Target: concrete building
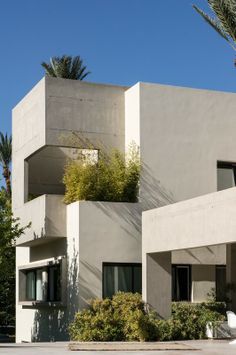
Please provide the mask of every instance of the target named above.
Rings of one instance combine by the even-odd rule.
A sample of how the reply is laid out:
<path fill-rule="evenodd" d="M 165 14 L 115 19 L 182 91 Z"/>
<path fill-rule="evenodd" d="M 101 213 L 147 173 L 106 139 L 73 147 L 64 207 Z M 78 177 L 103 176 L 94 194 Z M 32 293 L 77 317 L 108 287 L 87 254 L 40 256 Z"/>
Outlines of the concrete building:
<path fill-rule="evenodd" d="M 76 311 L 86 306 L 91 298 L 110 296 L 118 290 L 143 292 L 143 298 L 156 309 L 161 317 L 169 317 L 171 300 L 197 302 L 205 300 L 214 287 L 218 298 L 222 298 L 226 282 L 226 253 L 228 281 L 233 282 L 235 249 L 231 245 L 236 239 L 236 223 L 234 219 L 236 200 L 235 185 L 236 142 L 233 133 L 236 128 L 236 94 L 191 89 L 153 84 L 139 83 L 130 88 L 46 77 L 39 82 L 13 110 L 13 149 L 12 194 L 14 215 L 20 217 L 22 226 L 31 222 L 30 228 L 17 240 L 16 255 L 16 338 L 17 342 L 28 341 L 62 340 L 67 338 L 67 328 Z M 126 203 L 79 201 L 66 206 L 63 202 L 64 187 L 62 182 L 63 170 L 68 158 L 77 157 L 78 150 L 69 138 L 75 133 L 82 135 L 84 139 L 89 139 L 95 147 L 102 143 L 106 148 L 114 147 L 123 152 L 133 140 L 139 146 L 142 168 L 138 203 Z"/>

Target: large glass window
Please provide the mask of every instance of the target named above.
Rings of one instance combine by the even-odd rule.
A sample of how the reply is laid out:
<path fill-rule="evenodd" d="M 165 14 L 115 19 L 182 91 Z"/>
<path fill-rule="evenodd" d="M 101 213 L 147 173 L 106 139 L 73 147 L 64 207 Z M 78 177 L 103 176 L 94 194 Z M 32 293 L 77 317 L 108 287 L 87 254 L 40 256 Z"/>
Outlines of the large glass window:
<path fill-rule="evenodd" d="M 191 299 L 191 269 L 190 265 L 172 265 L 172 300 L 175 301 L 190 301 Z"/>
<path fill-rule="evenodd" d="M 119 291 L 127 292 L 131 292 L 136 293 L 134 292 L 142 293 L 142 271 L 141 264 L 116 263 L 103 263 L 103 297 L 111 297 Z"/>
<path fill-rule="evenodd" d="M 54 265 L 41 268 L 33 269 L 25 271 L 26 279 L 26 301 L 61 301 L 61 264 L 56 264 L 58 265 Z"/>
<path fill-rule="evenodd" d="M 236 186 L 236 163 L 222 162 L 217 162 L 217 189 L 218 191 L 222 190 Z"/>

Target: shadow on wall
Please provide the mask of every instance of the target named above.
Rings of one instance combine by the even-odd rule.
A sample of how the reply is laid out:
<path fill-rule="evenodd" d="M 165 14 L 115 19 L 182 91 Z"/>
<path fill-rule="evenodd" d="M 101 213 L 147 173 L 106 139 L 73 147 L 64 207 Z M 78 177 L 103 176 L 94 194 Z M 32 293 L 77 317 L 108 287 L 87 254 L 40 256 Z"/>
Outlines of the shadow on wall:
<path fill-rule="evenodd" d="M 56 306 L 58 307 L 49 306 L 45 307 L 41 307 L 36 310 L 34 318 L 34 322 L 31 333 L 31 342 L 65 341 L 69 340 L 68 327 L 74 318 L 75 314 L 78 310 L 79 297 L 78 278 L 78 253 L 74 247 L 73 255 L 70 259 L 68 255 L 66 265 L 68 272 L 68 274 L 66 282 L 63 286 L 67 289 L 62 289 L 62 300 L 65 296 L 65 303 L 62 307 Z M 67 284 L 67 287 L 64 286 Z"/>
<path fill-rule="evenodd" d="M 153 174 L 151 170 L 147 165 L 143 163 L 142 165 L 142 169 L 140 183 L 140 201 L 142 205 L 142 211 L 147 210 L 155 208 L 162 207 L 166 205 L 172 204 L 178 201 L 174 200 L 173 194 L 164 187 L 159 180 L 154 177 L 154 172 Z"/>
<path fill-rule="evenodd" d="M 103 213 L 111 219 L 116 222 L 119 227 L 124 230 L 124 232 L 134 238 L 139 239 L 139 235 L 141 232 L 141 209 L 139 203 L 126 203 L 100 202 L 96 202 L 97 207 L 102 210 Z"/>
<path fill-rule="evenodd" d="M 88 307 L 89 304 L 91 300 L 97 298 L 99 294 L 98 284 L 99 285 L 103 284 L 102 283 L 102 271 L 95 267 L 90 264 L 85 260 L 80 259 L 80 271 L 81 273 L 79 279 L 80 295 L 80 306 L 81 308 Z M 86 278 L 82 277 L 81 275 L 86 275 Z"/>

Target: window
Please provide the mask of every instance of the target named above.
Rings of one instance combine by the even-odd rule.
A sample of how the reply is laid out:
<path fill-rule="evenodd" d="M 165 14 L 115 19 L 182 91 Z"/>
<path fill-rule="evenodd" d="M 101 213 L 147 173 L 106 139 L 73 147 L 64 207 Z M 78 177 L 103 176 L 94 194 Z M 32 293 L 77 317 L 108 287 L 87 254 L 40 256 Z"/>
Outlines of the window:
<path fill-rule="evenodd" d="M 236 163 L 222 162 L 217 162 L 217 189 L 218 191 L 233 187 L 236 185 Z"/>
<path fill-rule="evenodd" d="M 117 263 L 103 263 L 103 298 L 111 297 L 119 291 L 127 292 L 131 292 L 136 293 L 134 292 L 142 293 L 142 269 L 141 264 Z"/>
<path fill-rule="evenodd" d="M 190 301 L 191 299 L 191 269 L 190 265 L 172 265 L 172 300 L 175 301 Z"/>
<path fill-rule="evenodd" d="M 37 301 L 54 302 L 61 301 L 61 264 L 56 264 L 48 266 L 26 270 L 20 270 L 25 276 L 25 294 L 22 301 Z"/>
<path fill-rule="evenodd" d="M 220 302 L 221 301 L 225 301 L 226 297 L 226 266 L 224 265 L 217 265 L 216 268 L 216 300 Z"/>

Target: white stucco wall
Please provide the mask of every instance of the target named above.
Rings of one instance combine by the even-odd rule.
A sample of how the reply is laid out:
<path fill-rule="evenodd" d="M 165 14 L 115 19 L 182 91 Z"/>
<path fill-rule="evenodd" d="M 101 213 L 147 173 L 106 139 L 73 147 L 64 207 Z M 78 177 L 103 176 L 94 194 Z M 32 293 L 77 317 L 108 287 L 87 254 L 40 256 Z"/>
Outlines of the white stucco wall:
<path fill-rule="evenodd" d="M 169 251 L 182 250 L 200 247 L 236 242 L 236 221 L 235 217 L 236 209 L 236 188 L 229 189 L 206 195 L 174 204 L 157 209 L 144 212 L 142 216 L 142 243 L 143 253 L 151 253 Z"/>
<path fill-rule="evenodd" d="M 226 245 L 224 244 L 222 245 L 213 245 L 205 247 L 195 248 L 190 249 L 173 251 L 171 254 L 172 254 L 172 263 L 174 264 L 178 264 L 207 265 L 207 264 L 212 265 L 221 265 L 226 264 Z"/>
<path fill-rule="evenodd" d="M 46 77 L 46 142 L 50 145 L 61 145 L 61 140 L 65 144 L 66 137 L 73 131 L 80 132 L 85 137 L 89 138 L 93 144 L 102 144 L 106 146 L 115 147 L 124 150 L 125 133 L 124 104 L 124 91 L 128 88 L 119 86 L 98 84 L 78 81 Z"/>
<path fill-rule="evenodd" d="M 43 78 L 18 104 L 12 111 L 12 138 L 13 136 L 12 145 L 12 196 L 13 212 L 16 208 L 20 208 L 24 204 L 25 192 L 25 171 L 24 159 L 45 145 L 46 141 L 45 132 L 46 127 L 45 122 L 45 79 Z"/>
<path fill-rule="evenodd" d="M 27 228 L 22 236 L 16 241 L 16 245 L 34 245 L 38 243 L 44 243 L 52 240 L 53 238 L 64 237 L 66 236 L 66 207 L 63 201 L 63 196 L 57 195 L 43 195 L 30 201 L 24 204 L 23 208 L 15 209 L 14 213 L 16 217 L 20 218 L 21 224 L 23 226 L 30 224 L 29 228 Z"/>
<path fill-rule="evenodd" d="M 126 149 L 128 149 L 129 145 L 133 143 L 133 142 L 138 146 L 136 147 L 140 147 L 140 86 L 141 85 L 137 84 L 126 90 L 125 95 L 125 145 Z"/>
<path fill-rule="evenodd" d="M 156 84 L 140 83 L 140 148 L 143 167 L 140 194 L 145 210 L 192 198 L 217 191 L 217 160 L 228 161 L 236 161 L 236 141 L 233 136 L 236 131 L 235 113 L 236 109 L 236 95 L 232 93 L 177 87 Z"/>
<path fill-rule="evenodd" d="M 69 254 L 79 259 L 79 274 L 78 279 L 79 285 L 78 289 L 79 295 L 79 307 L 86 306 L 89 300 L 96 297 L 102 298 L 102 262 L 141 262 L 141 256 L 140 211 L 139 204 L 127 203 L 97 202 L 82 201 L 73 203 L 67 207 L 68 245 Z"/>

